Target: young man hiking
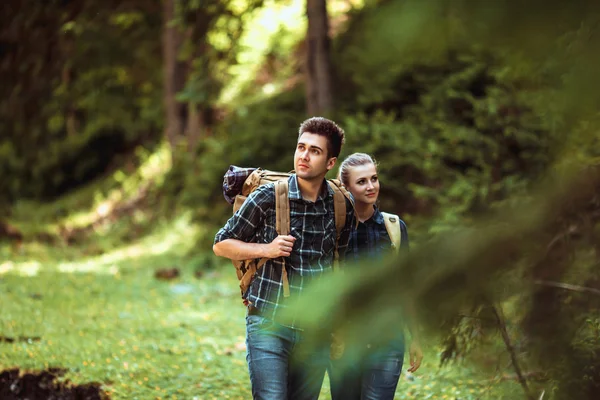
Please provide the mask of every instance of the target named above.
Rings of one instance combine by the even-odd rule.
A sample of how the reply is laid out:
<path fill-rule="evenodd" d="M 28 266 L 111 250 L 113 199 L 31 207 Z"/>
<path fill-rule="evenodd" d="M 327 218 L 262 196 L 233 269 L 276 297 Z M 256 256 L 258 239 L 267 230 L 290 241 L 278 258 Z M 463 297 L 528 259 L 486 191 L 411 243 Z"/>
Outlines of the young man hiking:
<path fill-rule="evenodd" d="M 245 201 L 239 210 L 216 235 L 213 249 L 216 255 L 234 260 L 267 259 L 263 267 L 258 270 L 248 289 L 243 295 L 248 304 L 246 323 L 247 360 L 254 399 L 295 400 L 318 399 L 329 357 L 329 343 L 317 349 L 307 346 L 304 339 L 306 332 L 297 324 L 287 308 L 287 297 L 295 300 L 301 298 L 304 290 L 309 284 L 332 270 L 337 237 L 334 209 L 334 192 L 325 179 L 325 175 L 335 164 L 344 140 L 344 131 L 333 122 L 324 118 L 314 117 L 301 123 L 294 159 L 295 173 L 288 178 L 289 193 L 290 235 L 278 235 L 276 229 L 275 212 L 275 184 L 266 184 L 258 187 Z M 341 232 L 337 246 L 340 259 L 345 256 L 350 232 L 355 220 L 353 207 L 350 200 L 346 199 L 345 225 Z M 288 310 L 286 319 L 281 315 Z"/>

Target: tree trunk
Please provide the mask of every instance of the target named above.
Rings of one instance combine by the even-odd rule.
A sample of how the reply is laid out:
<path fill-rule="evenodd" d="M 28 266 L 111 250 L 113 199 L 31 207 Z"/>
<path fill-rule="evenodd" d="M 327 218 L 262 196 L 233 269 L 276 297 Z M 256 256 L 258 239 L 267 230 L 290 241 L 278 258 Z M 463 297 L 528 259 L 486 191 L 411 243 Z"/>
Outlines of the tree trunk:
<path fill-rule="evenodd" d="M 186 132 L 187 141 L 188 147 L 188 151 L 190 152 L 194 151 L 197 145 L 201 138 L 204 125 L 204 121 L 202 119 L 203 115 L 197 104 L 190 102 L 188 105 L 188 116 Z"/>
<path fill-rule="evenodd" d="M 327 11 L 326 0 L 307 0 L 307 17 L 308 21 L 307 40 L 306 75 L 306 89 L 307 111 L 309 115 L 325 115 L 333 109 L 332 81 L 331 72 L 330 51 L 329 24 Z"/>
<path fill-rule="evenodd" d="M 173 152 L 175 151 L 176 146 L 182 135 L 184 126 L 184 112 L 181 105 L 176 99 L 176 93 L 183 88 L 184 76 L 184 72 L 178 60 L 178 54 L 182 41 L 182 35 L 177 27 L 172 25 L 172 21 L 175 15 L 175 6 L 176 0 L 164 0 L 163 5 L 163 16 L 164 20 L 162 44 L 163 45 L 164 79 L 165 132 L 165 134 Z"/>

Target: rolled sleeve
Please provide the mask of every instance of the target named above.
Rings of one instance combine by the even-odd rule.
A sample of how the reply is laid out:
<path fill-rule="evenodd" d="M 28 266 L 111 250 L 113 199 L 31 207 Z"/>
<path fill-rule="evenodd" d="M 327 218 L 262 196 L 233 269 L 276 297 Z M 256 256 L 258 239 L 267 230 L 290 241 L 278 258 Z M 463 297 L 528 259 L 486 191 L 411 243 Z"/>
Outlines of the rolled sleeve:
<path fill-rule="evenodd" d="M 227 239 L 235 239 L 247 242 L 252 242 L 266 215 L 266 210 L 274 206 L 275 198 L 273 184 L 259 186 L 254 192 L 252 192 L 248 197 L 241 207 L 216 234 L 214 242 L 215 244 Z"/>

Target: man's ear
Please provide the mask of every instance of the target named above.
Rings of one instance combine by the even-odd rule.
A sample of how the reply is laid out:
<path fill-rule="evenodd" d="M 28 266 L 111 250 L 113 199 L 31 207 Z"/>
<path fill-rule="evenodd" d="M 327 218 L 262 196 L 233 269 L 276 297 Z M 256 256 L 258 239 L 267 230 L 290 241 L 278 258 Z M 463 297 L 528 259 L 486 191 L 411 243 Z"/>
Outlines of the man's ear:
<path fill-rule="evenodd" d="M 328 171 L 332 169 L 334 166 L 337 160 L 337 157 L 333 157 L 329 159 L 327 163 L 327 169 Z"/>

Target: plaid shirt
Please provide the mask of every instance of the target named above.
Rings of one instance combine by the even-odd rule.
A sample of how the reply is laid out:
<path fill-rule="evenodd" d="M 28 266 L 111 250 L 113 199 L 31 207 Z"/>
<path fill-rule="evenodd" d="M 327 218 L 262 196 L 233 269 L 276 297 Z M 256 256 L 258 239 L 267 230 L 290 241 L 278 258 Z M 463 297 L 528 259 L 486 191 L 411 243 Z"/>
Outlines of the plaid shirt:
<path fill-rule="evenodd" d="M 349 254 L 353 254 L 354 260 L 358 260 L 366 258 L 373 261 L 373 258 L 381 258 L 391 250 L 391 240 L 387 232 L 383 215 L 375 205 L 375 211 L 372 217 L 364 222 L 359 222 L 357 229 L 351 232 L 349 247 Z M 401 239 L 401 248 L 406 251 L 409 246 L 409 242 L 406 224 L 400 219 Z"/>
<path fill-rule="evenodd" d="M 306 286 L 332 270 L 336 237 L 333 190 L 326 184 L 315 202 L 304 200 L 299 189 L 296 176 L 294 173 L 289 179 L 290 225 L 290 234 L 296 238 L 291 255 L 284 258 L 290 287 L 290 298 L 297 299 L 301 297 Z M 275 211 L 275 190 L 273 184 L 267 184 L 259 187 L 249 196 L 241 207 L 216 234 L 215 243 L 228 239 L 237 239 L 245 242 L 262 243 L 270 243 L 277 237 Z M 260 310 L 263 315 L 274 320 L 287 306 L 284 300 L 282 282 L 282 261 L 284 257 L 269 259 L 258 272 L 247 292 L 243 297 Z M 346 226 L 342 231 L 338 247 L 341 262 L 344 259 L 352 226 L 355 221 L 353 205 L 347 200 Z M 296 329 L 294 315 L 290 321 L 286 319 L 285 324 Z"/>

